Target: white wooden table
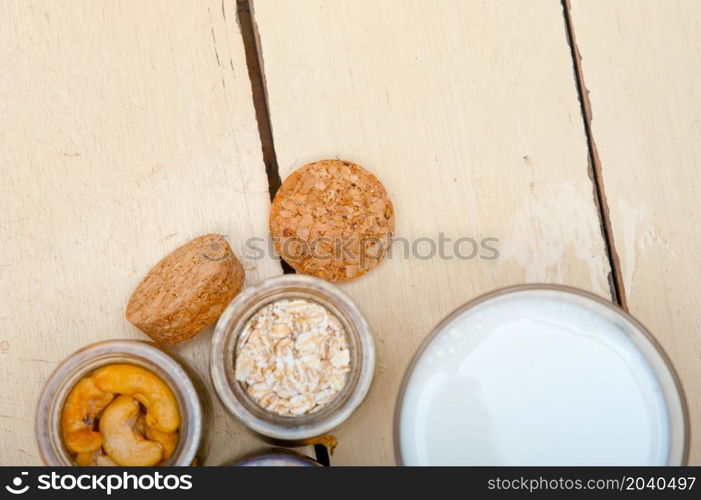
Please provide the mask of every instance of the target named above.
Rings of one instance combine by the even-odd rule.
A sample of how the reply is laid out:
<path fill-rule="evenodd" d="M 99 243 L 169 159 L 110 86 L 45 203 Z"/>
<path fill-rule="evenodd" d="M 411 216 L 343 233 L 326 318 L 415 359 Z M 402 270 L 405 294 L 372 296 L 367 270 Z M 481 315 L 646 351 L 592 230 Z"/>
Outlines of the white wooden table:
<path fill-rule="evenodd" d="M 701 423 L 701 201 L 701 3 L 696 1 L 592 0 L 492 0 L 254 0 L 239 24 L 235 0 L 182 1 L 0 0 L 0 463 L 39 464 L 33 428 L 34 408 L 38 393 L 54 367 L 74 350 L 103 338 L 145 338 L 123 318 L 128 296 L 147 269 L 170 250 L 206 231 L 226 234 L 245 264 L 248 284 L 283 272 L 276 258 L 246 259 L 245 240 L 266 235 L 270 198 L 266 161 L 273 181 L 312 160 L 339 156 L 361 164 L 378 175 L 394 199 L 399 237 L 498 238 L 498 259 L 391 258 L 364 277 L 342 286 L 363 308 L 376 335 L 379 365 L 374 386 L 362 409 L 335 433 L 339 442 L 332 464 L 393 464 L 392 413 L 400 379 L 411 355 L 432 326 L 455 307 L 488 290 L 520 282 L 567 283 L 619 302 L 651 329 L 673 360 L 687 392 L 693 428 Z M 264 445 L 216 406 L 208 463 L 215 464 Z M 177 349 L 206 376 L 209 330 Z M 690 463 L 701 464 L 701 437 L 694 433 Z M 253 19 L 256 38 L 242 38 Z"/>

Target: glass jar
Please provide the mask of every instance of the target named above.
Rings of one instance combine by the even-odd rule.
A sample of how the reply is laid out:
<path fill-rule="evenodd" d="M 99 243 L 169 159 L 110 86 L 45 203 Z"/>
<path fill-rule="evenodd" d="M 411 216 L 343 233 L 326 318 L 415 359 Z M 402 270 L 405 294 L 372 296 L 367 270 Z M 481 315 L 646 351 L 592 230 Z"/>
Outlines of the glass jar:
<path fill-rule="evenodd" d="M 320 463 L 308 457 L 286 449 L 278 448 L 263 450 L 247 454 L 225 465 L 233 466 L 256 467 L 322 467 Z"/>
<path fill-rule="evenodd" d="M 371 386 L 375 367 L 375 349 L 373 337 L 365 319 L 353 301 L 337 287 L 321 279 L 300 275 L 286 275 L 268 279 L 255 286 L 245 289 L 233 300 L 219 319 L 212 339 L 210 362 L 211 376 L 215 391 L 225 408 L 251 430 L 264 437 L 291 445 L 325 434 L 349 418 L 364 400 Z M 336 316 L 346 332 L 350 354 L 350 370 L 344 387 L 334 399 L 316 412 L 297 416 L 281 416 L 267 411 L 258 405 L 245 391 L 242 385 L 235 377 L 235 364 L 237 348 L 245 326 L 255 313 L 265 306 L 280 299 L 303 299 L 318 303 Z"/>
<path fill-rule="evenodd" d="M 400 465 L 434 464 L 435 460 L 459 466 L 468 462 L 479 465 L 535 465 L 531 463 L 512 463 L 518 460 L 548 460 L 548 456 L 564 461 L 618 460 L 623 461 L 654 460 L 662 465 L 685 465 L 689 454 L 689 422 L 687 405 L 678 376 L 665 352 L 646 328 L 619 307 L 593 294 L 565 286 L 540 284 L 508 287 L 483 295 L 458 308 L 436 326 L 419 348 L 406 371 L 398 396 L 394 426 L 395 456 Z M 617 413 L 624 407 L 628 413 L 634 407 L 622 402 L 632 391 L 621 392 L 624 387 L 637 387 L 652 399 L 644 401 L 655 427 L 634 424 Z M 650 435 L 652 452 L 635 454 L 630 446 L 609 435 L 620 435 L 624 429 L 643 429 Z M 443 402 L 428 399 L 444 390 L 435 383 L 429 386 L 426 381 L 430 376 L 434 383 L 441 376 L 447 387 L 466 392 L 453 394 L 452 401 L 466 401 L 466 407 L 453 405 L 452 413 L 441 412 Z M 563 426 L 573 426 L 566 436 L 587 436 L 580 448 L 567 445 L 567 452 L 552 451 L 560 439 L 542 429 L 549 425 L 561 434 Z M 429 420 L 439 427 L 442 434 L 451 437 L 459 453 L 440 455 L 447 448 L 434 440 L 435 451 L 429 451 L 424 438 L 434 433 Z M 449 415 L 464 428 L 449 428 L 442 417 L 431 420 L 427 413 L 429 408 L 436 409 L 438 415 Z M 607 434 L 587 433 L 592 429 L 576 426 L 583 418 L 599 426 Z M 483 436 L 484 443 L 470 447 L 461 447 L 459 443 L 473 435 Z M 624 386 L 621 370 L 614 378 L 612 366 L 630 366 Z M 599 449 L 598 436 L 612 450 L 606 459 Z M 547 408 L 551 401 L 565 405 L 563 410 L 551 414 Z M 480 416 L 474 420 L 460 417 L 462 411 Z M 561 349 L 571 331 L 574 342 Z M 543 443 L 544 455 L 538 455 L 539 445 L 532 440 Z M 529 418 L 538 424 L 533 430 L 528 426 Z M 421 409 L 422 428 L 419 424 L 417 408 Z M 515 442 L 514 429 L 523 434 Z M 568 465 L 564 463 L 540 463 L 536 465 Z"/>
<path fill-rule="evenodd" d="M 135 365 L 147 369 L 161 378 L 171 389 L 178 403 L 181 420 L 178 444 L 174 453 L 165 465 L 176 466 L 187 466 L 202 462 L 205 443 L 205 423 L 210 413 L 211 403 L 199 375 L 183 360 L 151 342 L 134 340 L 110 340 L 96 343 L 78 350 L 61 363 L 49 378 L 40 396 L 37 408 L 36 430 L 40 455 L 45 465 L 54 466 L 66 466 L 75 465 L 71 455 L 64 445 L 61 430 L 61 417 L 67 396 L 76 383 L 100 367 L 120 363 Z"/>

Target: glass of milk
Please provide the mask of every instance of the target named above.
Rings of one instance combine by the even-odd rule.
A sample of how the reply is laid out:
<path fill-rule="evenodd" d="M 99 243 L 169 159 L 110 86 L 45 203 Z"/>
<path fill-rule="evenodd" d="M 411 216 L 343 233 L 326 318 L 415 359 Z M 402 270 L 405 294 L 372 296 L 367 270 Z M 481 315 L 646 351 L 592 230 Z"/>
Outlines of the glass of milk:
<path fill-rule="evenodd" d="M 687 462 L 689 437 L 687 408 L 678 377 L 660 346 L 643 326 L 619 308 L 595 296 L 575 289 L 551 285 L 525 285 L 496 291 L 462 306 L 438 325 L 423 344 L 410 365 L 401 388 L 395 416 L 395 444 L 398 463 L 406 465 L 680 465 Z"/>

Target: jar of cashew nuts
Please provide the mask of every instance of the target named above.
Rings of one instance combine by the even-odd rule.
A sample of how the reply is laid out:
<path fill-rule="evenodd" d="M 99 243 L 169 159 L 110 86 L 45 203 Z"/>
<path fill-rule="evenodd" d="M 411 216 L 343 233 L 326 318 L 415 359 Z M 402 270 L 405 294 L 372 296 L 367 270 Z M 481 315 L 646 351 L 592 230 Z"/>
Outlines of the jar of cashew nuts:
<path fill-rule="evenodd" d="M 375 365 L 375 350 L 374 341 L 366 320 L 351 299 L 336 286 L 321 279 L 300 275 L 287 275 L 269 279 L 240 293 L 229 305 L 218 321 L 211 343 L 210 368 L 214 388 L 225 408 L 254 432 L 280 444 L 299 444 L 327 433 L 350 417 L 364 400 L 371 386 Z"/>
<path fill-rule="evenodd" d="M 205 423 L 210 411 L 210 403 L 199 375 L 181 360 L 152 343 L 133 340 L 116 340 L 96 343 L 79 350 L 67 358 L 49 378 L 40 397 L 37 409 L 36 426 L 40 454 L 44 463 L 53 466 L 82 465 L 144 466 L 161 465 L 186 466 L 203 462 Z"/>

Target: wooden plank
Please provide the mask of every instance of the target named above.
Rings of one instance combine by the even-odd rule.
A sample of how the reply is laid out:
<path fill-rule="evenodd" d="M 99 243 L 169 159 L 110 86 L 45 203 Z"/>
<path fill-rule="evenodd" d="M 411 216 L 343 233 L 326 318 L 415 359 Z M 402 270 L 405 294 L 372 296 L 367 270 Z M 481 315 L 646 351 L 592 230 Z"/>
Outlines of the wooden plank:
<path fill-rule="evenodd" d="M 0 336 L 0 464 L 38 464 L 33 424 L 37 395 L 55 365 L 76 349 L 103 338 L 146 338 L 125 320 L 124 312 L 128 297 L 145 272 L 165 254 L 195 236 L 209 232 L 226 234 L 238 255 L 244 254 L 244 238 L 266 236 L 269 194 L 234 1 L 107 1 L 8 1 L 0 4 Z M 224 412 L 217 402 L 210 433 L 209 463 L 217 463 L 262 445 Z M 208 380 L 209 332 L 178 348 Z M 245 261 L 249 283 L 281 272 L 278 260 Z"/>
<path fill-rule="evenodd" d="M 697 82 L 701 71 L 701 5 L 698 1 L 650 2 L 640 0 L 608 1 L 573 1 L 572 18 L 585 84 L 589 91 L 593 138 L 597 148 L 613 232 L 629 310 L 649 327 L 670 355 L 682 379 L 690 408 L 692 429 L 698 429 L 701 418 L 701 263 L 698 257 L 701 240 L 701 229 L 697 222 L 701 217 L 701 179 L 698 174 L 701 161 L 701 88 Z M 692 432 L 691 464 L 701 465 L 701 434 Z"/>
<path fill-rule="evenodd" d="M 277 1 L 255 0 L 254 16 L 258 26 L 276 151 L 282 177 L 309 161 L 333 156 L 353 160 L 379 175 L 395 201 L 398 236 L 413 241 L 422 236 L 436 239 L 442 231 L 446 237 L 498 238 L 498 259 L 402 258 L 402 246 L 395 243 L 393 257 L 365 276 L 342 287 L 358 301 L 374 329 L 378 350 L 378 368 L 373 389 L 363 408 L 338 431 L 339 444 L 333 464 L 393 464 L 392 419 L 400 379 L 412 353 L 431 328 L 452 309 L 479 294 L 498 287 L 521 282 L 559 282 L 581 287 L 610 299 L 609 269 L 588 170 L 587 148 L 561 6 L 557 0 L 487 2 L 435 0 L 334 1 L 312 0 Z M 430 250 L 425 242 L 417 248 L 422 256 Z"/>

